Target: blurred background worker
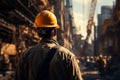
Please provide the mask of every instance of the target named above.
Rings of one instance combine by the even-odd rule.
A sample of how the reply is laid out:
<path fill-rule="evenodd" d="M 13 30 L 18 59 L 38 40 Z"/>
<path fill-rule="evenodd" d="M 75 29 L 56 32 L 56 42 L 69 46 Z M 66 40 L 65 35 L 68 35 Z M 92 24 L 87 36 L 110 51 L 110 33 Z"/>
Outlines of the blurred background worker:
<path fill-rule="evenodd" d="M 19 64 L 17 67 L 16 76 L 16 80 L 82 80 L 81 74 L 76 58 L 74 54 L 67 49 L 63 47 L 58 44 L 56 34 L 57 36 L 57 30 L 59 27 L 57 23 L 57 20 L 55 15 L 51 12 L 47 10 L 44 10 L 38 14 L 35 19 L 34 25 L 37 29 L 38 33 L 38 35 L 42 38 L 39 44 L 33 47 L 26 51 L 22 54 L 20 59 Z M 53 49 L 54 47 L 54 51 Z M 52 54 L 52 58 L 51 56 Z"/>
<path fill-rule="evenodd" d="M 101 78 L 104 78 L 106 65 L 107 64 L 106 61 L 101 54 L 97 56 L 96 61 L 96 67 L 97 67 Z"/>

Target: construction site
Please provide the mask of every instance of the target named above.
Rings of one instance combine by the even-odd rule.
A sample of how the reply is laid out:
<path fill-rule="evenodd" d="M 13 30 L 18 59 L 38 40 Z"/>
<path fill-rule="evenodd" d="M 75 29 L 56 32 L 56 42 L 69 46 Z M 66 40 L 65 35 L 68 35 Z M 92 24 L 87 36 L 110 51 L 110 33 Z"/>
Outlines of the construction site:
<path fill-rule="evenodd" d="M 97 4 L 99 4 L 97 0 L 90 0 L 89 6 L 90 5 L 88 16 L 88 21 L 86 27 L 86 34 L 85 39 L 82 39 L 83 35 L 79 34 L 75 34 L 76 30 L 76 25 L 78 24 L 75 24 L 73 7 L 72 0 L 0 0 L 0 80 L 14 80 L 15 74 L 16 66 L 19 60 L 21 54 L 33 46 L 39 44 L 41 37 L 39 37 L 36 30 L 34 26 L 34 21 L 37 14 L 42 11 L 47 9 L 48 10 L 52 11 L 56 16 L 57 17 L 60 28 L 57 33 L 57 39 L 59 44 L 65 47 L 71 51 L 75 54 L 80 66 L 83 78 L 83 80 L 118 80 L 120 79 L 120 0 L 117 0 L 113 3 L 112 8 L 107 6 L 108 7 L 104 6 L 101 8 L 101 14 L 98 14 L 98 26 L 94 21 L 95 12 Z M 111 61 L 111 64 L 106 64 L 106 72 L 104 77 L 104 79 L 99 75 L 99 71 L 95 65 L 96 57 L 100 55 L 102 55 L 102 56 L 105 60 L 109 62 Z M 94 40 L 92 40 L 92 44 L 89 44 L 88 41 L 91 35 L 92 32 L 94 36 Z M 105 13 L 108 9 L 111 10 L 110 14 L 110 17 L 108 17 L 109 14 Z M 110 74 L 106 75 L 108 72 Z M 93 60 L 90 62 L 88 61 Z"/>

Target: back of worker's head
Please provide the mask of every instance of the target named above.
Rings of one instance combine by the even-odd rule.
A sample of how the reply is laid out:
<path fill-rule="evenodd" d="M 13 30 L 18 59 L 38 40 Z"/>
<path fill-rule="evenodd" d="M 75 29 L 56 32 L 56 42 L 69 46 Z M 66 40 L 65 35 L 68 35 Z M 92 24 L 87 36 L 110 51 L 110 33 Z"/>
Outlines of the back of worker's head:
<path fill-rule="evenodd" d="M 52 37 L 56 36 L 57 32 L 56 28 L 39 28 L 38 27 L 37 32 L 40 38 L 41 37 L 44 39 L 52 38 Z"/>
<path fill-rule="evenodd" d="M 57 23 L 57 19 L 55 15 L 51 12 L 47 10 L 44 10 L 38 14 L 35 19 L 34 25 L 38 32 L 38 35 L 43 38 L 49 38 L 56 35 L 56 29 L 60 28 L 59 27 Z"/>

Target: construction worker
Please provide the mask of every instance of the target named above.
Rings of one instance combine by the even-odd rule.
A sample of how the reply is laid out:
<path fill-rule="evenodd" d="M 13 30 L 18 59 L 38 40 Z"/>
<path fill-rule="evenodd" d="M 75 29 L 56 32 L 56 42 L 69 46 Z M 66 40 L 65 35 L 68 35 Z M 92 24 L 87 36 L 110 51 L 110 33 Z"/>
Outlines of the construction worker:
<path fill-rule="evenodd" d="M 97 67 L 101 78 L 104 78 L 105 70 L 106 64 L 106 60 L 102 57 L 104 56 L 100 54 L 100 55 L 97 56 L 96 64 L 96 68 Z"/>
<path fill-rule="evenodd" d="M 20 61 L 17 68 L 16 75 L 16 80 L 82 80 L 81 72 L 80 71 L 75 55 L 67 49 L 65 47 L 61 46 L 58 44 L 56 35 L 57 33 L 57 29 L 60 28 L 57 23 L 57 20 L 55 15 L 51 12 L 47 10 L 44 10 L 38 14 L 35 19 L 34 25 L 36 28 L 38 32 L 38 35 L 42 38 L 39 44 L 31 48 L 23 53 L 20 59 Z M 53 54 L 51 58 L 50 54 Z M 48 56 L 49 54 L 49 58 Z"/>

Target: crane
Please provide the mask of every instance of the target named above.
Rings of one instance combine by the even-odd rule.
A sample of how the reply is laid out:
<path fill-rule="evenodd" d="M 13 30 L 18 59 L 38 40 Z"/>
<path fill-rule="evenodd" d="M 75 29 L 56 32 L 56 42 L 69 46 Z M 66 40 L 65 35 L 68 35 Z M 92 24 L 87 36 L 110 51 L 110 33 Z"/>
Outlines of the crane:
<path fill-rule="evenodd" d="M 90 4 L 89 14 L 87 26 L 87 35 L 84 42 L 82 49 L 80 52 L 80 56 L 83 56 L 85 52 L 87 46 L 87 42 L 90 36 L 92 27 L 94 24 L 94 15 L 96 6 L 97 0 L 92 0 Z"/>

